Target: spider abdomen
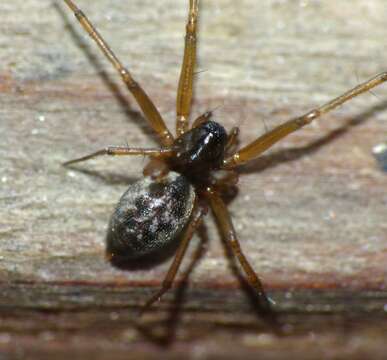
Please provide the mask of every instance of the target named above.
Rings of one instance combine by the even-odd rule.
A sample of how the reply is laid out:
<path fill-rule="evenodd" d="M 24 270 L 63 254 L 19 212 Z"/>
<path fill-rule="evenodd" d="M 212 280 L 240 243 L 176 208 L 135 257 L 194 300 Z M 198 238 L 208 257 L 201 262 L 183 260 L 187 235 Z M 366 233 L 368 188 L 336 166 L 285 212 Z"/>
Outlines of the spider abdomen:
<path fill-rule="evenodd" d="M 193 208 L 196 194 L 193 187 L 183 175 L 175 172 L 169 172 L 162 180 L 156 181 L 148 177 L 131 184 L 120 200 L 111 218 L 107 236 L 107 250 L 110 255 L 116 258 L 129 259 L 136 259 L 156 253 L 172 244 L 178 237 L 187 223 Z"/>

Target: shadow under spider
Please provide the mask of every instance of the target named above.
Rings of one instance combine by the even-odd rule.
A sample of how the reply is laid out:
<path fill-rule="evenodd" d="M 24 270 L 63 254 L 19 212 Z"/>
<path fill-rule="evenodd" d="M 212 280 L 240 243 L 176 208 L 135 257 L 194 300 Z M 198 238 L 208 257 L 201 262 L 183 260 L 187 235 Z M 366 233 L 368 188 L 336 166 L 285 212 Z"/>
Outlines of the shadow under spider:
<path fill-rule="evenodd" d="M 174 289 L 175 293 L 173 304 L 171 306 L 166 319 L 148 322 L 138 321 L 134 324 L 138 331 L 149 340 L 160 346 L 170 346 L 176 338 L 177 329 L 182 313 L 182 305 L 184 302 L 187 288 L 189 284 L 189 277 L 192 272 L 206 252 L 209 239 L 206 225 L 203 223 L 199 228 L 197 232 L 200 240 L 198 245 L 187 269 L 182 275 L 181 280 L 177 283 L 177 287 Z M 259 300 L 255 291 L 249 284 L 241 273 L 234 257 L 231 251 L 225 242 L 223 242 L 225 255 L 229 261 L 230 266 L 234 274 L 239 281 L 241 290 L 246 294 L 250 303 L 251 307 L 255 312 L 258 319 L 264 322 L 272 331 L 275 335 L 283 335 L 282 328 L 277 318 L 277 314 L 270 309 L 264 309 L 263 305 Z"/>
<path fill-rule="evenodd" d="M 387 100 L 366 110 L 354 117 L 348 120 L 342 125 L 316 140 L 306 145 L 301 147 L 284 149 L 278 150 L 266 155 L 262 155 L 255 160 L 251 161 L 249 164 L 240 166 L 238 170 L 239 174 L 247 174 L 260 172 L 268 168 L 271 168 L 281 164 L 299 159 L 306 155 L 312 154 L 319 150 L 319 149 L 342 136 L 352 128 L 361 124 L 368 120 L 371 116 L 380 111 L 387 109 Z"/>
<path fill-rule="evenodd" d="M 250 307 L 254 310 L 258 320 L 262 320 L 274 334 L 279 335 L 283 335 L 282 326 L 278 319 L 277 313 L 271 307 L 266 309 L 263 299 L 259 296 L 257 296 L 256 290 L 250 286 L 244 275 L 243 276 L 234 256 L 233 255 L 232 251 L 229 247 L 220 231 L 219 232 L 219 236 L 221 237 L 225 254 L 229 262 L 232 271 L 234 275 L 238 280 L 240 285 L 241 290 L 246 294 L 250 304 Z"/>
<path fill-rule="evenodd" d="M 176 252 L 177 248 L 179 244 L 179 239 L 178 237 L 173 241 L 172 241 L 167 245 L 163 248 L 163 250 L 145 257 L 146 256 L 134 260 L 125 258 L 115 257 L 109 258 L 111 251 L 108 249 L 106 249 L 106 255 L 112 265 L 117 268 L 121 270 L 131 271 L 152 269 L 157 265 L 161 264 L 173 257 Z"/>
<path fill-rule="evenodd" d="M 79 172 L 86 175 L 91 176 L 100 180 L 106 184 L 109 185 L 127 185 L 134 182 L 138 180 L 138 177 L 132 177 L 116 173 L 108 172 L 101 173 L 101 172 L 69 165 L 67 168 L 72 170 L 73 171 Z"/>
<path fill-rule="evenodd" d="M 207 245 L 209 241 L 206 225 L 203 222 L 199 227 L 197 232 L 199 239 L 199 243 L 195 251 L 187 269 L 183 273 L 181 279 L 177 284 L 177 286 L 174 290 L 175 294 L 173 303 L 166 319 L 161 321 L 154 321 L 147 323 L 140 321 L 135 322 L 135 326 L 140 333 L 156 344 L 162 346 L 168 346 L 172 344 L 176 338 L 177 326 L 180 322 L 182 311 L 182 305 L 184 302 L 187 288 L 189 284 L 188 280 L 190 275 L 207 250 Z"/>

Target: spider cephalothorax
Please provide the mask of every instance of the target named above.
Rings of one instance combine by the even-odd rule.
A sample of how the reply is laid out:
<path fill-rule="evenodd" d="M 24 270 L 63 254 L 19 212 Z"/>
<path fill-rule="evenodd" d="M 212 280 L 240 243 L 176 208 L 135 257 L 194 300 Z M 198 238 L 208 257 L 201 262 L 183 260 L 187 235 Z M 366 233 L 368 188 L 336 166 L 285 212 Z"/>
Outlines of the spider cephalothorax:
<path fill-rule="evenodd" d="M 238 179 L 236 168 L 240 165 L 256 158 L 277 142 L 352 98 L 365 92 L 387 80 L 387 73 L 382 73 L 350 90 L 320 107 L 312 110 L 301 116 L 290 120 L 274 128 L 244 147 L 236 151 L 238 128 L 233 128 L 228 135 L 220 124 L 210 120 L 211 112 L 205 113 L 189 126 L 193 89 L 194 70 L 196 59 L 196 43 L 198 8 L 198 0 L 189 0 L 189 10 L 186 31 L 184 57 L 178 87 L 176 106 L 176 138 L 172 135 L 154 104 L 142 88 L 132 77 L 130 73 L 121 63 L 81 10 L 70 0 L 64 0 L 84 28 L 95 41 L 108 59 L 118 71 L 127 87 L 138 103 L 150 125 L 158 136 L 160 147 L 151 149 L 111 146 L 80 158 L 66 162 L 66 165 L 92 158 L 99 155 L 145 155 L 152 158 L 144 170 L 144 178 L 131 185 L 122 197 L 111 218 L 107 239 L 107 249 L 109 256 L 121 257 L 130 261 L 152 255 L 164 249 L 171 242 L 178 241 L 176 254 L 160 290 L 146 302 L 144 309 L 150 306 L 168 290 L 174 279 L 190 240 L 210 207 L 231 253 L 236 257 L 247 276 L 248 283 L 255 289 L 262 300 L 261 304 L 269 310 L 269 303 L 260 281 L 243 253 L 241 249 L 229 214 L 223 198 L 224 190 L 236 184 Z"/>
<path fill-rule="evenodd" d="M 224 158 L 227 141 L 227 135 L 225 129 L 219 124 L 213 121 L 207 121 L 199 124 L 195 127 L 186 132 L 176 139 L 172 146 L 174 153 L 170 161 L 172 166 L 177 170 L 183 173 L 194 174 L 205 178 L 210 170 L 219 169 L 222 165 Z"/>

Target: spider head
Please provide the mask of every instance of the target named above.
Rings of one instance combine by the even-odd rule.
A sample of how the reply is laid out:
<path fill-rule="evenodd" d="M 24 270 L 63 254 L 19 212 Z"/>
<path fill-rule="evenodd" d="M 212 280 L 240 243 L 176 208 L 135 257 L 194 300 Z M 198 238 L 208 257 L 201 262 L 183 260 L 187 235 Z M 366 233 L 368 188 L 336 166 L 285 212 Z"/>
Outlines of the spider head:
<path fill-rule="evenodd" d="M 223 126 L 213 121 L 205 121 L 194 127 L 176 139 L 172 147 L 176 154 L 172 161 L 173 167 L 184 173 L 201 174 L 206 173 L 211 170 L 219 168 L 223 160 L 227 138 L 227 134 Z"/>

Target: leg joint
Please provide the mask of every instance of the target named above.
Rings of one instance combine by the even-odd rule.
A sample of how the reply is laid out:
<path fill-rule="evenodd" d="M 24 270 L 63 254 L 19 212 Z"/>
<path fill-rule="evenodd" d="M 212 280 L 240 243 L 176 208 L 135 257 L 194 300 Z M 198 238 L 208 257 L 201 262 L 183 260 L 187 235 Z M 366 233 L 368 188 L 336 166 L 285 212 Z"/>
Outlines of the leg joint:
<path fill-rule="evenodd" d="M 122 78 L 129 88 L 137 88 L 138 86 L 137 82 L 134 81 L 130 73 L 127 69 L 123 67 L 123 68 L 120 69 L 120 74 Z"/>
<path fill-rule="evenodd" d="M 311 111 L 305 118 L 306 122 L 309 123 L 311 122 L 316 118 L 320 116 L 320 111 L 318 110 L 313 110 L 315 111 Z"/>
<path fill-rule="evenodd" d="M 79 20 L 83 19 L 84 17 L 85 19 L 85 15 L 82 10 L 78 9 L 74 10 L 74 16 Z"/>
<path fill-rule="evenodd" d="M 107 155 L 114 155 L 114 149 L 111 147 L 106 147 L 104 151 Z"/>
<path fill-rule="evenodd" d="M 195 44 L 196 42 L 196 36 L 195 34 L 187 30 L 186 41 L 187 42 L 191 44 Z"/>
<path fill-rule="evenodd" d="M 162 288 L 165 292 L 166 291 L 170 289 L 172 285 L 172 281 L 168 280 L 164 280 L 162 283 Z"/>

